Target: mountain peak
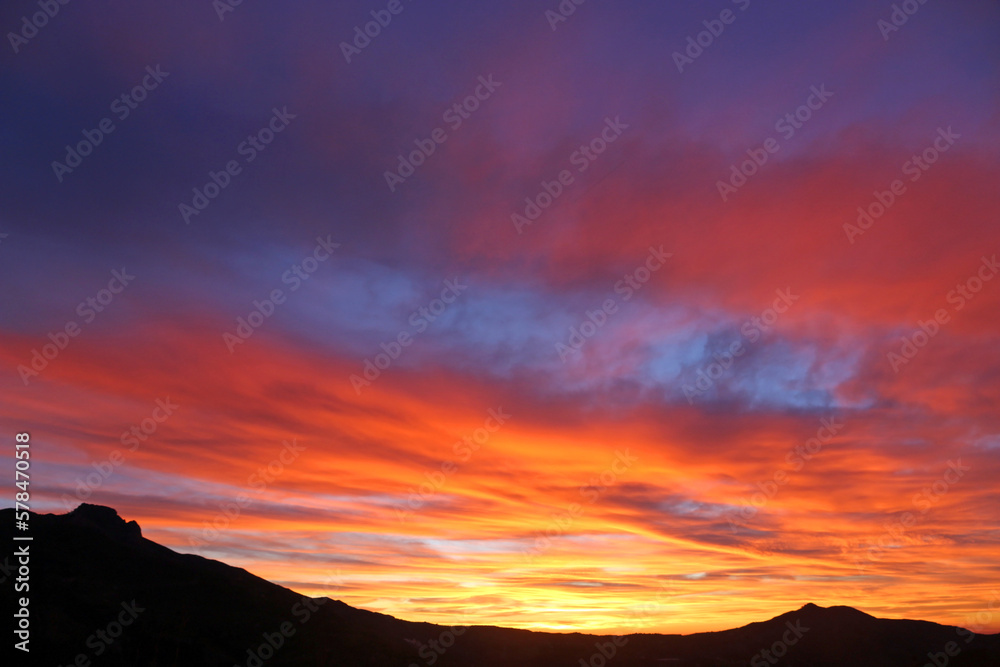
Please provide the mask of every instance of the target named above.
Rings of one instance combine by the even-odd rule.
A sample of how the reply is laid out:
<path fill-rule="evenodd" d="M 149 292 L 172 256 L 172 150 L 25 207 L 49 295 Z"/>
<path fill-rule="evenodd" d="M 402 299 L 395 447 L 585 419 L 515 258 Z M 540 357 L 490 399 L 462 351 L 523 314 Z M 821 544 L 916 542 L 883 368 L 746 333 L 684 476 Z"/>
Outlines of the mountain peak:
<path fill-rule="evenodd" d="M 115 509 L 105 506 L 83 503 L 67 515 L 71 520 L 79 525 L 91 527 L 96 529 L 110 538 L 122 541 L 134 540 L 142 537 L 140 525 L 135 521 L 127 522 L 121 518 Z"/>
<path fill-rule="evenodd" d="M 809 602 L 796 611 L 787 613 L 782 616 L 804 614 L 815 617 L 819 616 L 825 619 L 836 620 L 846 620 L 863 618 L 874 619 L 871 615 L 853 607 L 841 605 L 836 605 L 825 607 Z"/>
<path fill-rule="evenodd" d="M 794 611 L 738 628 L 683 636 L 637 633 L 612 641 L 608 635 L 554 634 L 487 626 L 445 626 L 410 622 L 324 598 L 310 598 L 220 562 L 178 553 L 142 538 L 138 523 L 125 521 L 111 508 L 84 503 L 68 515 L 32 515 L 36 538 L 48 546 L 31 557 L 41 573 L 33 609 L 41 618 L 59 621 L 38 623 L 38 664 L 59 664 L 93 637 L 95 619 L 119 618 L 124 608 L 148 611 L 113 644 L 123 663 L 136 666 L 222 664 L 261 665 L 257 651 L 272 650 L 268 667 L 301 667 L 424 664 L 430 654 L 438 667 L 548 667 L 579 664 L 582 656 L 614 653 L 615 667 L 747 665 L 747 657 L 781 644 L 785 647 L 787 663 L 815 667 L 913 667 L 962 636 L 958 628 L 923 622 L 878 619 L 850 607 L 807 604 Z M 1000 635 L 969 635 L 976 643 L 962 650 L 963 666 L 994 667 L 1000 663 Z M 14 508 L 0 509 L 0 540 L 10 541 L 15 533 Z M 430 646 L 441 647 L 449 636 L 453 644 L 444 654 Z"/>

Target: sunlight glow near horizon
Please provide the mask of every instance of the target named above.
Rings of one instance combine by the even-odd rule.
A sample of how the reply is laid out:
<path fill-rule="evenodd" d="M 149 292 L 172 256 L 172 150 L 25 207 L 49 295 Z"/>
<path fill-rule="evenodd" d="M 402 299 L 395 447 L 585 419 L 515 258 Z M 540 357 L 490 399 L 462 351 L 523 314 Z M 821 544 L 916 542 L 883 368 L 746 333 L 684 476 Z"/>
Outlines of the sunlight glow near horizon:
<path fill-rule="evenodd" d="M 262 6 L 225 23 L 227 46 L 175 39 L 206 20 L 192 8 L 144 5 L 120 16 L 76 6 L 79 59 L 24 58 L 0 76 L 18 100 L 6 142 L 13 163 L 2 220 L 0 331 L 0 422 L 39 443 L 32 509 L 63 513 L 81 501 L 112 506 L 148 537 L 180 552 L 202 553 L 293 589 L 409 620 L 602 633 L 710 631 L 756 622 L 812 603 L 968 627 L 998 596 L 1000 497 L 1000 279 L 984 279 L 1000 249 L 1000 41 L 1000 7 L 984 0 L 924 4 L 902 31 L 883 40 L 872 3 L 755 3 L 683 74 L 671 57 L 708 15 L 697 3 L 589 3 L 553 31 L 536 4 L 518 0 L 483 8 L 473 3 L 414 7 L 356 62 L 303 57 L 304 36 L 273 26 L 301 25 L 330 40 L 329 5 Z M 178 72 L 62 186 L 51 175 L 50 158 L 132 73 L 119 72 L 141 45 Z M 189 226 L 179 217 L 176 201 L 276 104 L 300 114 L 279 139 Z M 504 85 L 396 191 L 388 191 L 383 173 L 439 123 L 442 111 L 492 71 Z M 37 376 L 23 381 L 19 370 L 123 264 L 138 277 Z M 821 84 L 836 94 L 735 193 L 723 200 L 716 185 Z M 521 234 L 511 220 L 609 120 L 620 117 L 629 127 Z M 962 136 L 858 237 L 845 232 L 943 127 Z M 328 236 L 341 246 L 293 293 L 281 275 Z M 231 351 L 224 339 L 279 284 L 287 301 Z M 121 439 L 167 396 L 181 406 L 132 452 Z M 891 358 L 943 308 L 949 319 L 902 363 Z M 445 290 L 446 280 L 469 286 L 433 321 L 419 314 Z M 139 41 L 103 39 L 109 25 L 132 36 L 139 22 L 162 26 Z M 351 379 L 373 371 L 378 355 L 395 356 L 367 385 Z M 96 472 L 118 449 L 125 458 L 107 477 Z M 639 290 L 619 285 L 642 269 L 650 275 Z M 646 259 L 659 247 L 672 255 L 653 271 Z M 981 289 L 957 302 L 952 292 L 975 281 Z M 98 63 L 103 81 L 79 83 Z M 979 631 L 1000 632 L 1000 614 Z M 413 343 L 390 353 L 402 333 Z"/>

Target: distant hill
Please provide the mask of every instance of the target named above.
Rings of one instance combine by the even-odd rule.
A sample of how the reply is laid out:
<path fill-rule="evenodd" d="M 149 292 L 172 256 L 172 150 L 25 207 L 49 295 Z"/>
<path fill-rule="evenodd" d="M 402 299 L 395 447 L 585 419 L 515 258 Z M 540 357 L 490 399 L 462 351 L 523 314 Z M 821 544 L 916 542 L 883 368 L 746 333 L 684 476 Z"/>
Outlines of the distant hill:
<path fill-rule="evenodd" d="M 31 515 L 31 658 L 13 664 L 102 666 L 319 667 L 582 667 L 721 667 L 778 665 L 820 667 L 1000 667 L 1000 635 L 974 635 L 965 630 L 923 621 L 878 619 L 849 607 L 822 608 L 811 604 L 780 616 L 732 630 L 683 636 L 638 634 L 617 638 L 578 634 L 554 634 L 480 626 L 453 632 L 445 626 L 403 621 L 324 598 L 307 598 L 224 563 L 175 552 L 142 537 L 136 522 L 126 523 L 112 508 L 84 504 L 67 515 Z M 0 510 L 0 539 L 12 545 L 13 509 Z M 11 574 L 1 587 L 9 609 L 15 605 Z"/>

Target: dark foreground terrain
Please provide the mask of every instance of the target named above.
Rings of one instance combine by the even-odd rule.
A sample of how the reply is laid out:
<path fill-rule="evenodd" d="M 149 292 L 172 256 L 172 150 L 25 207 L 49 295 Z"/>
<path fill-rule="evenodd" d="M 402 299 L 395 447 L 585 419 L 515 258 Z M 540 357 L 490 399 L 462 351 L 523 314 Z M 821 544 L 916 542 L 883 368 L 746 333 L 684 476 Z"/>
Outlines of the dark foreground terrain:
<path fill-rule="evenodd" d="M 550 634 L 491 627 L 456 628 L 403 621 L 324 598 L 311 599 L 217 561 L 177 553 L 143 538 L 136 522 L 125 523 L 112 508 L 84 505 L 68 515 L 31 515 L 31 657 L 15 651 L 16 665 L 239 667 L 281 666 L 461 667 L 685 667 L 786 665 L 828 667 L 996 667 L 1000 666 L 1000 635 L 974 635 L 966 630 L 920 621 L 878 619 L 851 608 L 806 606 L 773 619 L 726 631 L 683 636 L 639 634 L 616 638 L 576 634 Z M 7 609 L 14 609 L 10 548 L 6 548 L 2 587 Z M 10 546 L 14 525 L 13 509 L 0 510 L 0 539 Z"/>

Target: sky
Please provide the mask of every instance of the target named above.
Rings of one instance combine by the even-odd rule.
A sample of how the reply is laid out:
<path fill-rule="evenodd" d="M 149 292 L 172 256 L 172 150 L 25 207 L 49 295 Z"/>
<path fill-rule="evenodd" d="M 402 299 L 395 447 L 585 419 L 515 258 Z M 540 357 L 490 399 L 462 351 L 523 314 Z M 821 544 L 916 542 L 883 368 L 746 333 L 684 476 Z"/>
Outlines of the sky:
<path fill-rule="evenodd" d="M 39 19 L 37 3 L 19 0 L 1 8 L 0 106 L 0 420 L 5 470 L 13 465 L 14 433 L 31 433 L 31 508 L 60 514 L 86 502 L 112 506 L 163 545 L 227 562 L 293 589 L 410 620 L 603 633 L 719 631 L 814 603 L 999 632 L 1000 480 L 1000 194 L 1000 7 L 994 2 L 605 2 L 298 2 L 70 3 Z"/>

